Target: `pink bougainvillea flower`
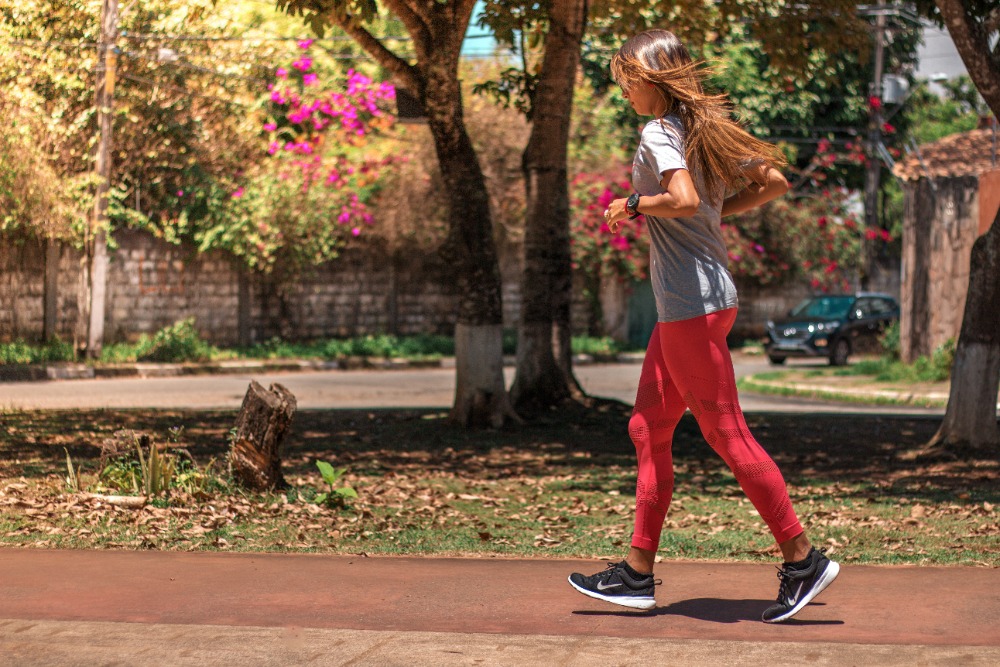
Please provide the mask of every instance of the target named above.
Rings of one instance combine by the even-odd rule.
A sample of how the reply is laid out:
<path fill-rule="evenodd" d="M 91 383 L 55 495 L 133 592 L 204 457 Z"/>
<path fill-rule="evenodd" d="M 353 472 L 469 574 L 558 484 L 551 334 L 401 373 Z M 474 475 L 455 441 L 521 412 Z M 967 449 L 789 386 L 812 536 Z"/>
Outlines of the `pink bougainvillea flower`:
<path fill-rule="evenodd" d="M 264 125 L 264 129 L 267 131 L 272 132 L 276 130 L 277 129 L 277 125 L 273 122 L 269 122 Z"/>
<path fill-rule="evenodd" d="M 312 59 L 308 57 L 302 57 L 292 63 L 292 67 L 301 71 L 304 72 L 310 69 L 312 65 Z"/>
<path fill-rule="evenodd" d="M 303 50 L 307 50 L 312 44 L 314 40 L 310 38 L 301 40 L 297 43 L 298 47 Z"/>
<path fill-rule="evenodd" d="M 183 197 L 184 195 L 184 191 L 182 190 L 178 190 L 176 194 L 177 197 Z"/>
<path fill-rule="evenodd" d="M 245 189 L 241 186 L 234 191 L 231 196 L 233 199 L 237 199 L 242 197 L 245 193 Z"/>
<path fill-rule="evenodd" d="M 360 235 L 361 231 L 361 229 L 357 227 L 353 227 L 355 228 L 352 228 L 352 235 L 356 237 Z"/>
<path fill-rule="evenodd" d="M 283 67 L 279 67 L 275 73 L 277 77 L 283 79 L 287 78 L 288 74 L 288 70 Z"/>
<path fill-rule="evenodd" d="M 271 101 L 277 104 L 282 105 L 286 104 L 286 99 L 279 90 L 273 90 L 270 97 Z"/>
<path fill-rule="evenodd" d="M 318 80 L 318 76 L 314 73 L 306 73 L 303 77 L 303 84 L 306 86 L 311 86 L 316 84 Z"/>

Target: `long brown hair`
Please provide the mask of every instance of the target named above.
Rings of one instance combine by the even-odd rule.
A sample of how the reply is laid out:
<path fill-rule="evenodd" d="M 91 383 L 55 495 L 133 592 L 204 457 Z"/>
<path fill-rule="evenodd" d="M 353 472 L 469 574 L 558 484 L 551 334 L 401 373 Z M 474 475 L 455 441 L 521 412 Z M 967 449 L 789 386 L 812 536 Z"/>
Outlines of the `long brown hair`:
<path fill-rule="evenodd" d="M 779 168 L 787 163 L 785 156 L 775 145 L 752 136 L 732 119 L 732 107 L 726 95 L 705 94 L 702 83 L 711 72 L 703 63 L 694 62 L 685 47 L 673 33 L 666 30 L 650 30 L 636 35 L 627 40 L 612 58 L 610 67 L 613 79 L 626 90 L 641 85 L 653 85 L 666 103 L 665 116 L 675 112 L 679 115 L 685 129 L 685 158 L 689 165 L 696 165 L 709 190 L 713 191 L 722 184 L 733 189 L 748 178 L 746 166 L 749 161 L 763 160 L 765 164 Z"/>

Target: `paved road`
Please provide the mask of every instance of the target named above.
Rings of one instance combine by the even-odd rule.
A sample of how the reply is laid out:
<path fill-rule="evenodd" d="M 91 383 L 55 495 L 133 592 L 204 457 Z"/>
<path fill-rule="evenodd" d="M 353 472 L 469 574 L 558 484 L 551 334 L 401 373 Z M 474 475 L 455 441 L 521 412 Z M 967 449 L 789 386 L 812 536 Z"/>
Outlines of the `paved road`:
<path fill-rule="evenodd" d="M 284 372 L 256 375 L 244 374 L 146 378 L 72 380 L 0 383 L 0 408 L 40 409 L 134 408 L 191 409 L 238 409 L 251 378 L 265 384 L 281 382 L 296 396 L 300 409 L 362 408 L 369 407 L 413 407 L 446 408 L 452 404 L 455 374 L 453 369 L 436 369 Z M 632 403 L 641 368 L 638 363 L 580 365 L 574 370 L 587 393 Z M 942 410 L 854 405 L 748 394 L 740 397 L 745 411 L 891 413 L 900 414 L 943 414 Z M 738 377 L 770 369 L 765 359 L 741 355 L 735 359 Z M 515 369 L 506 368 L 508 387 Z M 806 361 L 798 365 L 816 364 Z"/>

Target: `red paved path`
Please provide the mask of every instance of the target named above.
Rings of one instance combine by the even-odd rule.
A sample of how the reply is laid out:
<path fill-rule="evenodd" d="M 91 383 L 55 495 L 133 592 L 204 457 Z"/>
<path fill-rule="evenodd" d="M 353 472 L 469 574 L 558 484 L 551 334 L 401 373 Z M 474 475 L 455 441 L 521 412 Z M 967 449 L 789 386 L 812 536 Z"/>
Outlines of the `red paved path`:
<path fill-rule="evenodd" d="M 410 558 L 158 552 L 78 551 L 0 549 L 0 619 L 127 622 L 134 623 L 358 629 L 363 630 L 729 640 L 763 642 L 814 642 L 972 646 L 1000 646 L 1000 569 L 974 568 L 845 566 L 838 581 L 789 624 L 766 625 L 758 617 L 776 594 L 778 582 L 770 565 L 675 562 L 660 563 L 657 575 L 666 582 L 656 593 L 660 606 L 650 614 L 629 612 L 575 593 L 564 580 L 574 570 L 589 572 L 603 568 L 598 561 Z"/>

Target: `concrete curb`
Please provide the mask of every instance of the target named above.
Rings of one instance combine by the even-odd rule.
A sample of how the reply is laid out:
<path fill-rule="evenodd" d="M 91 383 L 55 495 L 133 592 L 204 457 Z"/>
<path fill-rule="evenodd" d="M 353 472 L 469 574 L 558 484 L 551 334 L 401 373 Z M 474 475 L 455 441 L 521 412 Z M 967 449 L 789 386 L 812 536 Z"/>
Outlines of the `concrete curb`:
<path fill-rule="evenodd" d="M 232 374 L 348 370 L 393 370 L 439 368 L 450 369 L 455 367 L 455 357 L 425 360 L 414 360 L 399 358 L 350 357 L 337 360 L 303 360 L 291 359 L 262 361 L 244 360 L 197 363 L 141 363 L 94 365 L 73 363 L 29 364 L 0 364 L 0 382 L 21 382 L 107 378 L 158 378 L 213 374 Z M 588 365 L 602 363 L 641 363 L 645 353 L 624 353 L 613 355 L 574 355 L 574 365 Z M 516 366 L 516 356 L 504 356 L 504 366 L 511 367 Z"/>

